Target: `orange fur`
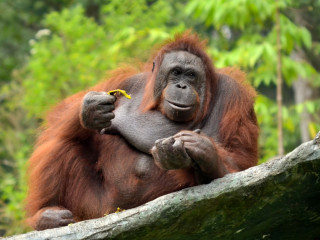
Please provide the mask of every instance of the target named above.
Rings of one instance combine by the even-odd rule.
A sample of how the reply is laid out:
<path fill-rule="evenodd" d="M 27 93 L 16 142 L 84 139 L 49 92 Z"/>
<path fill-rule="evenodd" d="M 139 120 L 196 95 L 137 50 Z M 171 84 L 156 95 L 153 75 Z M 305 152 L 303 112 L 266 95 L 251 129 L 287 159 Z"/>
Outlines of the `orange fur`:
<path fill-rule="evenodd" d="M 231 93 L 234 97 L 232 103 L 226 102 L 224 115 L 220 125 L 220 129 L 219 132 L 221 145 L 217 148 L 220 152 L 220 159 L 231 172 L 243 170 L 248 168 L 257 164 L 258 156 L 258 141 L 259 129 L 257 125 L 257 121 L 253 107 L 256 94 L 255 90 L 245 81 L 245 73 L 236 68 L 230 67 L 219 69 L 217 72 L 228 76 L 237 82 L 238 86 L 237 92 L 230 88 Z M 232 158 L 232 162 L 228 161 L 227 158 Z"/>
<path fill-rule="evenodd" d="M 166 172 L 154 166 L 152 170 L 152 177 L 148 182 L 131 174 L 140 153 L 129 145 L 121 136 L 107 135 L 101 135 L 94 131 L 82 128 L 79 116 L 83 97 L 88 91 L 106 91 L 127 87 L 127 80 L 141 70 L 126 66 L 112 72 L 108 81 L 104 81 L 90 89 L 71 96 L 63 101 L 49 113 L 42 133 L 38 139 L 35 150 L 29 161 L 29 190 L 27 200 L 27 210 L 29 218 L 29 224 L 34 227 L 42 212 L 48 208 L 60 209 L 67 208 L 73 213 L 77 221 L 91 218 L 100 217 L 107 213 L 113 212 L 118 207 L 125 209 L 140 205 L 157 197 L 189 186 L 194 186 L 196 182 L 193 169 L 180 169 Z M 214 139 L 210 139 L 217 150 L 218 156 L 218 173 L 216 177 L 220 177 L 229 172 L 233 172 L 245 169 L 257 163 L 257 144 L 258 130 L 256 118 L 252 108 L 255 95 L 255 91 L 246 83 L 244 73 L 234 68 L 226 68 L 218 70 L 216 74 L 211 60 L 205 52 L 205 42 L 198 39 L 197 35 L 186 32 L 165 43 L 156 53 L 152 59 L 155 59 L 155 69 L 151 74 L 152 62 L 145 64 L 144 69 L 148 78 L 145 88 L 141 110 L 146 111 L 156 108 L 160 100 L 154 98 L 153 89 L 158 71 L 165 54 L 172 51 L 187 51 L 199 57 L 204 64 L 206 75 L 206 93 L 203 111 L 199 113 L 198 120 L 203 119 L 212 108 L 220 79 L 218 74 L 224 74 L 235 80 L 236 88 L 231 88 L 227 90 L 234 98 L 223 101 L 223 112 L 219 130 L 219 143 Z"/>

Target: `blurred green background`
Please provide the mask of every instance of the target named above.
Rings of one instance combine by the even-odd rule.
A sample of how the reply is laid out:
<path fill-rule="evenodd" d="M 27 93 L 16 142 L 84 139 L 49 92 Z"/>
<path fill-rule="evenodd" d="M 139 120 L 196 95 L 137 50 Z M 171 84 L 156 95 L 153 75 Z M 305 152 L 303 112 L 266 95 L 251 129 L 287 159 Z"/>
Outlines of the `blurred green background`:
<path fill-rule="evenodd" d="M 28 230 L 23 223 L 24 218 L 23 201 L 27 192 L 26 177 L 27 160 L 30 155 L 37 132 L 47 110 L 65 97 L 95 84 L 105 76 L 107 71 L 115 68 L 122 63 L 135 63 L 134 59 L 147 60 L 152 49 L 164 40 L 178 32 L 191 29 L 202 37 L 208 40 L 208 52 L 213 59 L 216 67 L 237 66 L 247 72 L 248 81 L 259 91 L 255 106 L 261 130 L 260 141 L 260 164 L 277 155 L 277 137 L 276 70 L 277 62 L 275 16 L 277 5 L 275 0 L 191 0 L 78 0 L 0 0 L 0 236 L 22 233 Z M 320 0 L 278 0 L 280 11 L 282 53 L 283 101 L 283 123 L 285 152 L 289 152 L 302 142 L 309 140 L 320 130 L 319 118 L 320 104 Z"/>

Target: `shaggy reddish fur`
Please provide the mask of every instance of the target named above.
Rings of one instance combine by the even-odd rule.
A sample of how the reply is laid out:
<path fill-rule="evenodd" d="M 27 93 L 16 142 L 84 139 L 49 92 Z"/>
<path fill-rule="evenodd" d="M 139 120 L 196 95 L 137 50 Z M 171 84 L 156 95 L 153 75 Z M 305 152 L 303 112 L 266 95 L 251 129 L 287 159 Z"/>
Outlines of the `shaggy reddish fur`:
<path fill-rule="evenodd" d="M 158 169 L 154 170 L 152 180 L 147 186 L 139 180 L 130 176 L 130 172 L 134 164 L 139 152 L 131 147 L 121 136 L 111 135 L 100 135 L 95 131 L 84 129 L 81 125 L 79 116 L 83 97 L 88 91 L 84 91 L 67 98 L 48 114 L 45 128 L 37 142 L 35 150 L 29 161 L 29 190 L 27 200 L 27 209 L 30 226 L 34 225 L 42 211 L 49 207 L 66 208 L 73 212 L 76 221 L 92 218 L 100 217 L 107 213 L 115 211 L 117 207 L 128 208 L 137 206 L 167 193 L 196 184 L 193 170 L 189 169 L 174 170 L 168 172 Z M 166 43 L 154 56 L 155 68 L 151 74 L 152 62 L 145 65 L 149 73 L 140 110 L 146 112 L 151 109 L 156 109 L 160 100 L 153 97 L 153 90 L 156 76 L 164 56 L 167 52 L 185 50 L 199 57 L 203 62 L 206 74 L 206 92 L 204 109 L 198 119 L 204 118 L 213 104 L 212 100 L 216 92 L 219 79 L 217 73 L 223 73 L 236 80 L 239 87 L 235 93 L 233 89 L 229 90 L 236 100 L 231 102 L 227 100 L 224 104 L 225 108 L 219 130 L 219 143 L 212 140 L 218 151 L 220 172 L 234 172 L 242 170 L 257 164 L 257 147 L 258 129 L 255 115 L 252 108 L 255 95 L 255 91 L 248 85 L 244 83 L 245 75 L 233 67 L 215 71 L 211 60 L 205 52 L 205 43 L 199 40 L 197 36 L 187 32 Z M 95 86 L 90 91 L 107 91 L 124 87 L 128 78 L 136 74 L 137 70 L 127 67 L 115 71 L 110 79 Z M 136 198 L 126 199 L 138 187 L 144 190 Z M 127 202 L 126 206 L 121 206 L 122 202 Z"/>

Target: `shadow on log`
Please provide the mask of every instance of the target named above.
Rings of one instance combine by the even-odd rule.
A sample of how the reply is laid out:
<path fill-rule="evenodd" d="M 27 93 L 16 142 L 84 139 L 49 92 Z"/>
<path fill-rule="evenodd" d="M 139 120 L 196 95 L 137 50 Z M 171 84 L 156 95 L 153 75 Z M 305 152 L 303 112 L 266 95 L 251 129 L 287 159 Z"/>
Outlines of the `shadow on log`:
<path fill-rule="evenodd" d="M 319 239 L 320 235 L 320 131 L 315 140 L 303 144 L 282 158 L 271 161 L 238 173 L 230 174 L 209 184 L 186 189 L 160 197 L 139 207 L 118 213 L 111 214 L 103 218 L 80 222 L 67 227 L 42 231 L 36 231 L 7 238 L 11 240 L 17 239 L 21 240 L 26 239 L 34 240 L 47 239 L 137 239 L 179 239 L 183 240 L 188 239 L 238 239 Z"/>

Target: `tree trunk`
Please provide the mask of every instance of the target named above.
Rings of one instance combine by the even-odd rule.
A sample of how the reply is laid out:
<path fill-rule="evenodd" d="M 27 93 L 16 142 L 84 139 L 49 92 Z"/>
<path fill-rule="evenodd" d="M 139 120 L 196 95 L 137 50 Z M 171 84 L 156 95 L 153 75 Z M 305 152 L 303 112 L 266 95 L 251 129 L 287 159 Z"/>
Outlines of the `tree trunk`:
<path fill-rule="evenodd" d="M 293 84 L 295 103 L 298 104 L 302 104 L 307 101 L 311 99 L 313 94 L 311 93 L 313 92 L 312 88 L 308 82 L 307 79 L 305 79 L 300 76 L 298 78 Z M 309 124 L 311 121 L 311 116 L 307 111 L 306 107 L 304 107 L 302 112 L 300 115 L 300 125 L 301 141 L 304 142 L 309 141 L 311 136 L 310 137 L 309 130 Z M 304 53 L 301 51 L 297 51 L 292 54 L 292 58 L 297 62 L 301 61 L 306 60 Z"/>
<path fill-rule="evenodd" d="M 282 72 L 281 51 L 281 39 L 280 41 L 281 35 L 280 14 L 279 10 L 279 6 L 277 6 L 276 11 L 276 21 L 277 41 L 277 100 L 278 112 L 277 116 L 278 136 L 278 153 L 279 157 L 284 155 L 283 137 L 283 133 L 282 112 Z"/>

